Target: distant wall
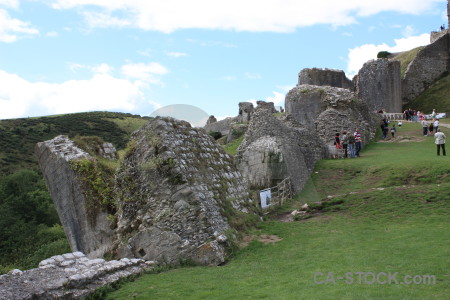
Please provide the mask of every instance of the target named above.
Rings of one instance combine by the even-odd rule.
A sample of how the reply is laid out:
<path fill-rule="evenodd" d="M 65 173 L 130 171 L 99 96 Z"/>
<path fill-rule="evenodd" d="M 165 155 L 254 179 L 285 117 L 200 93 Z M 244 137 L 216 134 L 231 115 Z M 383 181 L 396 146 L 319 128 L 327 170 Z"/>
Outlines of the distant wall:
<path fill-rule="evenodd" d="M 450 71 L 450 55 L 449 51 L 450 47 L 450 34 L 445 34 L 439 38 L 433 43 L 427 46 L 421 50 L 413 61 L 409 64 L 405 73 L 405 77 L 402 81 L 402 98 L 404 104 L 416 98 L 441 76 L 447 71 Z"/>
<path fill-rule="evenodd" d="M 356 93 L 358 97 L 368 104 L 369 108 L 373 111 L 385 110 L 391 113 L 402 112 L 401 87 L 400 62 L 386 59 L 378 59 L 372 61 L 366 62 L 360 70 L 355 80 Z"/>
<path fill-rule="evenodd" d="M 306 68 L 299 72 L 298 79 L 298 85 L 306 84 L 310 85 L 323 86 L 329 86 L 349 89 L 353 89 L 353 85 L 351 81 L 345 75 L 344 71 L 340 70 L 327 69 L 313 68 Z"/>

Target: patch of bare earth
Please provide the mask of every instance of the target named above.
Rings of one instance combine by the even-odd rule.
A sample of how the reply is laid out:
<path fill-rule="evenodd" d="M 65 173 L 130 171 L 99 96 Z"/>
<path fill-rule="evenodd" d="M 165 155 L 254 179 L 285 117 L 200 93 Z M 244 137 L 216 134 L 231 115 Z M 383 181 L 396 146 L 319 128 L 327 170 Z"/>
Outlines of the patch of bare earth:
<path fill-rule="evenodd" d="M 247 247 L 252 240 L 256 240 L 265 244 L 271 244 L 276 243 L 282 240 L 283 239 L 275 235 L 271 235 L 261 234 L 263 235 L 256 236 L 250 235 L 244 236 L 244 237 L 241 243 L 241 247 Z"/>

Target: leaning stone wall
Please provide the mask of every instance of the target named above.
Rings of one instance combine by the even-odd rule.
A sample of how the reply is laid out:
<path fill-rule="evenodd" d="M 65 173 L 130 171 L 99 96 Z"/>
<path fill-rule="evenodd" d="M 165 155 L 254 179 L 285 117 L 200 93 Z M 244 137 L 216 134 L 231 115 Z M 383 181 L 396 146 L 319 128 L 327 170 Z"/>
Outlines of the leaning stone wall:
<path fill-rule="evenodd" d="M 374 111 L 384 110 L 390 113 L 402 112 L 401 87 L 400 62 L 398 61 L 386 59 L 377 59 L 377 60 L 366 62 L 360 70 L 356 78 L 356 93 L 359 98 L 366 102 L 371 110 Z"/>
<path fill-rule="evenodd" d="M 37 144 L 36 151 L 39 163 L 57 211 L 70 245 L 72 251 L 80 251 L 87 254 L 91 257 L 97 257 L 101 256 L 108 251 L 112 243 L 112 233 L 111 224 L 107 217 L 107 213 L 104 209 L 99 209 L 93 221 L 88 215 L 88 202 L 93 199 L 86 199 L 86 188 L 83 183 L 83 179 L 71 166 L 71 162 L 83 159 L 87 159 L 94 160 L 94 158 L 76 146 L 71 140 L 64 136 L 59 136 L 51 140 Z"/>
<path fill-rule="evenodd" d="M 327 69 L 311 68 L 305 68 L 299 72 L 298 79 L 298 85 L 304 85 L 302 84 L 321 86 L 329 86 L 343 88 L 353 90 L 353 85 L 352 81 L 347 78 L 343 70 L 339 70 Z"/>
<path fill-rule="evenodd" d="M 448 71 L 450 71 L 450 34 L 445 34 L 434 42 L 421 50 L 416 57 L 408 66 L 401 84 L 402 84 L 402 94 L 403 104 L 413 100 L 417 97 L 443 74 Z"/>

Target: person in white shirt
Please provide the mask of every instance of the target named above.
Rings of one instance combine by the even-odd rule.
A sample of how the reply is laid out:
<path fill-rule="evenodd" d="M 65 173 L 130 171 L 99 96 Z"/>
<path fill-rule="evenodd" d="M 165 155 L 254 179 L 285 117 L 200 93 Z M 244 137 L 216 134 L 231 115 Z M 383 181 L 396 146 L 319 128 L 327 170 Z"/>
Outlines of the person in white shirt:
<path fill-rule="evenodd" d="M 438 128 L 434 136 L 435 138 L 435 143 L 437 146 L 437 154 L 439 157 L 440 153 L 440 148 L 442 148 L 443 156 L 446 156 L 445 145 L 445 141 L 446 137 L 444 133 L 439 129 Z"/>
<path fill-rule="evenodd" d="M 439 120 L 437 119 L 435 119 L 433 124 L 435 132 L 437 132 L 439 124 Z"/>

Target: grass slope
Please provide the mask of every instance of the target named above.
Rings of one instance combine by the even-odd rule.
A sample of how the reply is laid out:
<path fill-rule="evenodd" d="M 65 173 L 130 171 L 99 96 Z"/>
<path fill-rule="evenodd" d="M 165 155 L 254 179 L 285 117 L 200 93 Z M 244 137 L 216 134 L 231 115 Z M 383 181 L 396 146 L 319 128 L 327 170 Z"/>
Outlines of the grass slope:
<path fill-rule="evenodd" d="M 424 92 L 418 97 L 412 101 L 407 104 L 408 107 L 414 107 L 414 109 L 431 113 L 433 109 L 436 109 L 436 112 L 445 112 L 450 113 L 450 73 L 448 73 L 432 85 Z"/>
<path fill-rule="evenodd" d="M 433 137 L 421 137 L 421 126 L 417 123 L 409 123 L 400 128 L 396 139 L 376 142 L 363 149 L 361 158 L 354 159 L 324 160 L 319 163 L 306 189 L 291 203 L 275 211 L 271 220 L 262 223 L 251 235 L 257 236 L 263 234 L 276 235 L 283 240 L 272 245 L 254 241 L 240 251 L 232 261 L 222 267 L 186 267 L 156 274 L 148 274 L 108 295 L 107 299 L 447 299 L 450 280 L 449 243 L 450 209 L 450 195 L 449 156 L 436 156 Z M 317 211 L 316 216 L 305 220 L 290 222 L 281 222 L 277 218 L 306 203 L 312 204 L 318 200 L 330 204 Z M 383 282 L 389 279 L 382 274 L 398 272 L 390 284 L 366 284 L 363 274 L 360 284 L 357 272 L 369 272 L 383 275 L 379 278 Z M 435 275 L 436 284 L 409 284 L 404 279 L 404 275 Z M 345 278 L 347 272 L 351 272 L 352 283 Z M 330 273 L 334 277 L 335 283 L 326 280 Z M 369 273 L 366 278 L 369 283 L 373 280 Z M 313 280 L 316 274 L 317 280 L 324 284 L 318 284 Z M 445 133 L 450 137 L 450 130 L 445 128 Z"/>

